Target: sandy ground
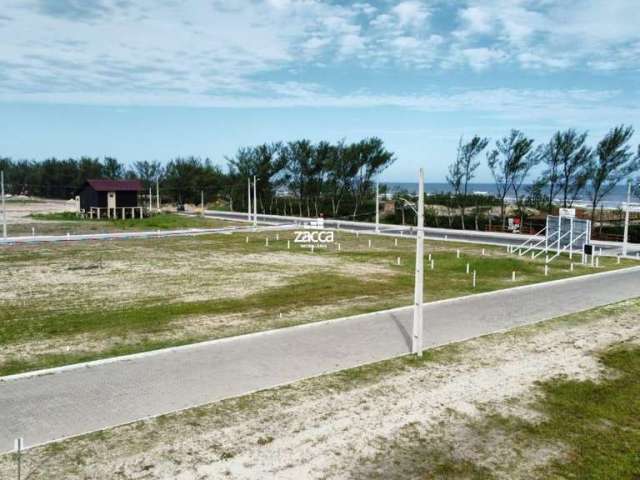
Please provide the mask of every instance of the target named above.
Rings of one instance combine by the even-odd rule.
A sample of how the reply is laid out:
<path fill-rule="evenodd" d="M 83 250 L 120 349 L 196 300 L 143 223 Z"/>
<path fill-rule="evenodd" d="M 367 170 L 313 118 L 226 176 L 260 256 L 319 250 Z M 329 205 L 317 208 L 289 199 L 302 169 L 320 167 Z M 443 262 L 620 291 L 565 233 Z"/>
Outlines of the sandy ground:
<path fill-rule="evenodd" d="M 75 211 L 75 201 L 47 199 L 42 199 L 18 196 L 14 196 L 9 198 L 6 203 L 7 223 L 10 224 L 36 223 L 39 221 L 30 217 L 30 214 L 39 213 L 45 214 L 58 212 Z"/>
<path fill-rule="evenodd" d="M 44 314 L 91 311 L 101 304 L 110 308 L 183 302 L 213 301 L 240 298 L 294 282 L 302 275 L 324 273 L 339 274 L 356 278 L 370 276 L 381 278 L 395 273 L 389 265 L 358 262 L 331 255 L 293 255 L 283 252 L 246 253 L 221 250 L 215 241 L 199 237 L 153 243 L 138 241 L 86 244 L 76 245 L 68 253 L 64 246 L 42 247 L 37 250 L 38 260 L 27 257 L 23 261 L 7 262 L 0 271 L 0 279 L 5 287 L 0 290 L 0 307 L 15 307 L 24 315 L 36 316 Z M 172 322 L 170 330 L 154 333 L 153 340 L 194 338 L 224 330 L 229 334 L 240 333 L 259 317 L 262 322 L 274 328 L 294 319 L 301 321 L 332 317 L 332 313 L 364 303 L 366 299 L 353 298 L 349 303 L 337 304 L 325 309 L 319 308 L 287 312 L 280 318 L 261 318 L 258 311 L 242 315 L 216 315 L 183 317 Z M 104 350 L 123 342 L 123 337 L 93 334 L 9 344 L 0 349 L 0 364 L 11 359 L 25 359 L 37 354 Z M 128 333 L 126 344 L 146 339 L 144 335 Z M 27 255 L 33 250 L 24 250 Z"/>
<path fill-rule="evenodd" d="M 290 386 L 115 429 L 104 434 L 75 439 L 48 449 L 36 449 L 25 456 L 30 478 L 143 479 L 293 479 L 428 478 L 429 466 L 445 456 L 490 468 L 498 478 L 536 478 L 532 468 L 564 454 L 562 445 L 532 445 L 524 449 L 515 447 L 510 439 L 494 435 L 478 436 L 472 425 L 491 412 L 512 413 L 535 421 L 537 414 L 528 408 L 528 403 L 536 394 L 535 382 L 562 375 L 578 379 L 596 379 L 606 374 L 593 353 L 622 341 L 637 342 L 640 334 L 640 301 L 635 300 L 504 334 L 493 335 L 441 350 L 435 362 L 412 364 L 398 360 L 382 363 L 367 377 L 359 378 L 338 374 L 304 381 Z M 9 474 L 10 458 L 0 458 L 0 478 Z"/>

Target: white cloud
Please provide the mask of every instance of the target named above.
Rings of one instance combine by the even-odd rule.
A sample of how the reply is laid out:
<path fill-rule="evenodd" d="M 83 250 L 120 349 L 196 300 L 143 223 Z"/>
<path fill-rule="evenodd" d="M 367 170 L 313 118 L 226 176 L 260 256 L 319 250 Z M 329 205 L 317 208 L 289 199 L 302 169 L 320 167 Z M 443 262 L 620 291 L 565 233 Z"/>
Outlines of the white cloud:
<path fill-rule="evenodd" d="M 407 0 L 399 3 L 391 9 L 392 13 L 397 17 L 399 26 L 402 27 L 421 28 L 430 15 L 429 11 L 424 3 L 416 0 Z"/>
<path fill-rule="evenodd" d="M 418 1 L 336 3 L 319 0 L 212 0 L 187 2 L 144 0 L 5 0 L 0 23 L 0 95 L 4 101 L 33 99 L 104 103 L 108 100 L 164 104 L 184 100 L 186 104 L 219 104 L 242 105 L 265 97 L 269 103 L 301 101 L 307 91 L 329 103 L 348 104 L 347 98 L 358 99 L 345 88 L 342 96 L 328 95 L 337 86 L 324 79 L 323 88 L 295 77 L 310 66 L 349 68 L 386 69 L 394 74 L 420 76 L 421 72 L 468 67 L 481 74 L 501 63 L 519 71 L 535 68 L 539 72 L 566 69 L 610 71 L 640 68 L 640 32 L 637 28 L 636 0 L 611 0 L 605 4 L 596 0 L 568 0 L 561 2 L 522 0 L 468 0 L 453 12 L 457 23 L 454 31 L 435 23 L 443 3 Z M 402 95 L 402 99 L 415 103 L 416 96 Z M 367 100 L 381 96 L 367 95 Z"/>
<path fill-rule="evenodd" d="M 634 0 L 567 0 L 560 2 L 535 2 L 531 0 L 469 0 L 468 5 L 458 12 L 460 27 L 452 33 L 459 42 L 455 48 L 494 48 L 511 52 L 508 58 L 516 58 L 522 67 L 544 69 L 588 68 L 601 66 L 607 69 L 640 67 L 640 52 L 630 55 L 632 45 L 640 41 L 640 31 L 638 27 L 638 3 Z"/>

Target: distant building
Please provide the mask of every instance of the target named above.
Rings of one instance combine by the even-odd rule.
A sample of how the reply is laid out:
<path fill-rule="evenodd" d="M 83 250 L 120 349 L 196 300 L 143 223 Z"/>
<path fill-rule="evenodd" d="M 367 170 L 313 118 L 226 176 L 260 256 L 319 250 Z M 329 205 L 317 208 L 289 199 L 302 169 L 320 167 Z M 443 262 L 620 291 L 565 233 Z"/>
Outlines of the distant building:
<path fill-rule="evenodd" d="M 80 212 L 88 215 L 92 218 L 100 218 L 104 217 L 111 218 L 143 217 L 143 207 L 139 205 L 138 200 L 139 194 L 143 189 L 142 183 L 138 180 L 124 180 L 94 179 L 92 180 L 87 180 L 77 193 L 80 201 Z"/>

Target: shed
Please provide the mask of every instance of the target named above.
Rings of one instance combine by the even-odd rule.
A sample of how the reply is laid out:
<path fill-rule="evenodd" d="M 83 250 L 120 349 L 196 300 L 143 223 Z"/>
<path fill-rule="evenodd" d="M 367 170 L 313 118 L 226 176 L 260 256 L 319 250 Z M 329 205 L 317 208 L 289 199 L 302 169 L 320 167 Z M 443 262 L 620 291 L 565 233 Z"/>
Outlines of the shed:
<path fill-rule="evenodd" d="M 93 217 L 99 218 L 103 215 L 109 218 L 125 218 L 128 216 L 133 218 L 138 214 L 141 218 L 143 214 L 143 207 L 138 205 L 138 198 L 139 194 L 143 189 L 142 183 L 138 180 L 121 180 L 99 179 L 91 179 L 86 181 L 77 193 L 80 199 L 80 211 Z"/>

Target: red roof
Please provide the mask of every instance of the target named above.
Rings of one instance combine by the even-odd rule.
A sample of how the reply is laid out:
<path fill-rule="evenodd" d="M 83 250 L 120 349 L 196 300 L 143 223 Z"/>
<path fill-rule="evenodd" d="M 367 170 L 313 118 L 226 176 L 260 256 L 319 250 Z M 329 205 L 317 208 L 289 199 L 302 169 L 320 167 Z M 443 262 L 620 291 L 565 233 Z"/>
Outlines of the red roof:
<path fill-rule="evenodd" d="M 85 182 L 92 187 L 96 191 L 107 191 L 105 192 L 114 191 L 142 191 L 143 187 L 140 180 L 121 180 L 99 179 L 92 179 Z"/>

